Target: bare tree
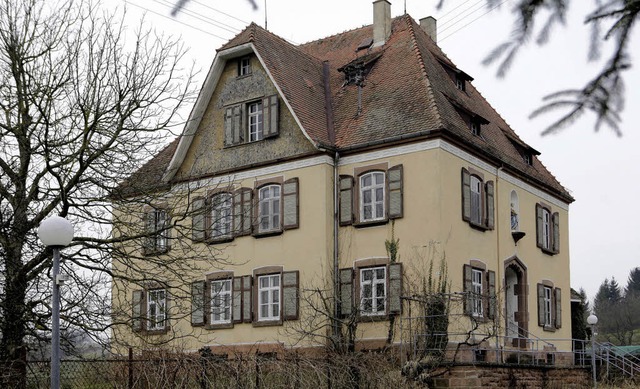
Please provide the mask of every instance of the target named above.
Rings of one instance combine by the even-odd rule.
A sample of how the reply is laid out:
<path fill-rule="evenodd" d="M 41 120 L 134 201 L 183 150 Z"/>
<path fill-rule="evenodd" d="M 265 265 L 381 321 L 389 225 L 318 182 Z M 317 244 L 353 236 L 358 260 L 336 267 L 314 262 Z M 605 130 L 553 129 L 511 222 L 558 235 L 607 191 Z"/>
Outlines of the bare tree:
<path fill-rule="evenodd" d="M 581 88 L 558 91 L 545 97 L 543 105 L 532 113 L 532 117 L 558 110 L 564 111 L 561 116 L 542 132 L 543 135 L 554 133 L 570 125 L 586 112 L 590 111 L 596 114 L 595 130 L 598 131 L 602 125 L 607 126 L 619 136 L 623 133 L 619 130 L 620 115 L 624 107 L 624 87 L 623 72 L 631 68 L 632 60 L 630 53 L 632 32 L 636 21 L 640 20 L 640 0 L 596 0 L 592 10 L 585 19 L 585 23 L 591 27 L 591 48 L 587 59 L 590 61 L 599 59 L 601 55 L 601 48 L 604 42 L 613 41 L 613 49 L 604 65 L 596 75 Z M 497 74 L 500 78 L 507 73 L 519 51 L 534 38 L 537 45 L 543 45 L 551 39 L 555 27 L 565 24 L 570 10 L 570 0 L 519 0 L 513 8 L 514 20 L 513 31 L 509 39 L 497 46 L 484 61 L 484 65 L 499 62 Z M 486 0 L 487 6 L 493 9 L 504 3 L 498 0 Z M 542 27 L 534 37 L 535 24 L 542 22 Z M 440 0 L 438 7 L 442 6 L 447 0 Z"/>
<path fill-rule="evenodd" d="M 144 164 L 153 155 L 163 158 L 170 157 L 175 143 L 162 150 L 180 118 L 179 109 L 193 98 L 192 69 L 179 67 L 185 51 L 179 42 L 140 27 L 134 31 L 126 30 L 122 13 L 108 13 L 89 1 L 0 0 L 0 191 L 0 363 L 3 371 L 17 373 L 11 387 L 24 385 L 23 361 L 28 343 L 48 341 L 50 324 L 51 252 L 43 248 L 35 236 L 35 229 L 44 218 L 56 214 L 66 217 L 74 224 L 76 236 L 71 246 L 63 252 L 62 271 L 72 277 L 63 289 L 61 316 L 63 325 L 69 329 L 84 329 L 103 342 L 110 325 L 132 322 L 131 312 L 110 312 L 112 283 L 131 289 L 131 285 L 172 280 L 175 296 L 187 296 L 188 271 L 221 256 L 206 244 L 198 252 L 173 243 L 171 250 L 158 256 L 136 249 L 161 233 L 168 245 L 192 232 L 185 221 L 191 208 L 188 201 L 168 205 L 170 212 L 161 229 L 150 230 L 142 224 L 144 206 L 156 204 L 164 187 L 150 187 L 148 183 L 161 181 L 157 163 Z M 176 190 L 183 199 L 190 199 L 188 187 Z M 111 231 L 111 222 L 118 223 L 124 229 Z"/>

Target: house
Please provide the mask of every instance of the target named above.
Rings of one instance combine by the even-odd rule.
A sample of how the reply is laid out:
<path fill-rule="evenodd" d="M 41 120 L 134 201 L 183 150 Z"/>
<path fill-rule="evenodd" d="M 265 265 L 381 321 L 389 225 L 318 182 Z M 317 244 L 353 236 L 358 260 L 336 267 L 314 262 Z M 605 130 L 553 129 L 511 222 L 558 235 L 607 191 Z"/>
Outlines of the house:
<path fill-rule="evenodd" d="M 114 280 L 113 298 L 114 318 L 124 324 L 115 327 L 116 351 L 120 344 L 162 344 L 194 351 L 206 346 L 216 351 L 247 348 L 267 352 L 285 348 L 314 348 L 326 346 L 347 322 L 354 327 L 354 348 L 375 349 L 401 343 L 403 335 L 403 321 L 417 314 L 410 312 L 411 299 L 423 292 L 424 280 L 436 273 L 448 282 L 452 318 L 447 343 L 461 342 L 457 329 L 472 335 L 490 334 L 480 345 L 525 351 L 542 338 L 547 348 L 570 352 L 570 321 L 569 276 L 568 211 L 573 198 L 538 159 L 539 152 L 524 142 L 473 86 L 473 77 L 457 67 L 437 46 L 433 17 L 416 21 L 407 15 L 391 18 L 389 1 L 375 0 L 373 24 L 296 46 L 253 23 L 219 49 L 182 135 L 123 183 L 123 200 L 114 204 L 114 234 L 130 238 L 123 255 L 114 259 L 114 272 L 127 275 L 127 280 Z M 144 271 L 132 272 L 131 264 Z"/>

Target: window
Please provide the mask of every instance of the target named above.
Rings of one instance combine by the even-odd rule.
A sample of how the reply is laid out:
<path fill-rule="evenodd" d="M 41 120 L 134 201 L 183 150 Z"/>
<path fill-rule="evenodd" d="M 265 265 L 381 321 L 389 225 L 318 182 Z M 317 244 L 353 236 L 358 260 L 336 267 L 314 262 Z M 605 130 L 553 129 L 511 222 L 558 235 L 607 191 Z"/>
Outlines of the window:
<path fill-rule="evenodd" d="M 531 154 L 526 152 L 524 152 L 523 155 L 523 159 L 526 164 L 531 166 L 532 165 L 532 161 L 533 159 Z"/>
<path fill-rule="evenodd" d="M 364 222 L 377 220 L 381 220 L 385 218 L 385 174 L 381 172 L 371 172 L 360 176 L 360 220 Z"/>
<path fill-rule="evenodd" d="M 164 289 L 155 289 L 147 291 L 147 308 L 148 330 L 163 330 L 165 326 L 166 312 L 166 298 Z"/>
<path fill-rule="evenodd" d="M 544 328 L 544 330 L 551 331 L 561 328 L 562 324 L 562 313 L 561 290 L 560 288 L 554 287 L 553 283 L 547 280 L 545 280 L 537 284 L 538 304 L 538 325 Z"/>
<path fill-rule="evenodd" d="M 249 138 L 249 142 L 254 142 L 263 139 L 263 113 L 262 102 L 258 101 L 248 105 L 248 118 Z"/>
<path fill-rule="evenodd" d="M 339 279 L 340 285 L 339 296 L 340 316 L 347 317 L 352 315 L 367 317 L 383 316 L 400 314 L 402 309 L 402 264 L 396 262 L 388 264 L 386 258 L 357 261 L 356 268 L 345 268 L 339 270 Z"/>
<path fill-rule="evenodd" d="M 231 322 L 231 282 L 230 278 L 225 280 L 215 280 L 211 281 L 210 290 L 211 288 L 211 324 L 223 324 Z"/>
<path fill-rule="evenodd" d="M 462 168 L 462 219 L 474 227 L 483 230 L 494 229 L 494 188 L 493 181 L 483 182 L 482 175 L 473 171 Z"/>
<path fill-rule="evenodd" d="M 220 193 L 211 197 L 210 220 L 210 237 L 213 239 L 217 239 L 231 236 L 232 226 L 232 197 L 230 193 Z"/>
<path fill-rule="evenodd" d="M 165 288 L 153 287 L 148 289 L 134 290 L 132 293 L 132 331 L 137 332 L 156 334 L 167 333 L 169 328 L 168 292 Z"/>
<path fill-rule="evenodd" d="M 397 165 L 387 169 L 387 163 L 373 166 L 354 169 L 357 179 L 350 175 L 341 175 L 339 183 L 339 211 L 340 225 L 360 224 L 365 225 L 370 223 L 375 224 L 389 220 L 403 217 L 403 165 Z"/>
<path fill-rule="evenodd" d="M 245 76 L 251 74 L 251 64 L 250 57 L 244 57 L 238 60 L 238 76 Z"/>
<path fill-rule="evenodd" d="M 473 135 L 480 136 L 481 132 L 481 125 L 478 121 L 472 120 L 470 124 L 470 128 Z"/>
<path fill-rule="evenodd" d="M 463 91 L 465 90 L 465 79 L 459 75 L 457 75 L 455 80 L 457 89 Z"/>
<path fill-rule="evenodd" d="M 537 246 L 542 249 L 542 251 L 548 254 L 557 254 L 559 250 L 560 239 L 559 234 L 559 212 L 552 212 L 551 208 L 543 204 L 536 204 L 536 218 Z"/>
<path fill-rule="evenodd" d="M 483 286 L 482 284 L 483 274 L 482 270 L 472 269 L 472 298 L 472 312 L 473 316 L 482 317 L 483 315 L 483 306 L 482 302 Z"/>
<path fill-rule="evenodd" d="M 258 321 L 274 321 L 280 319 L 280 274 L 273 275 L 258 276 Z"/>
<path fill-rule="evenodd" d="M 258 100 L 249 101 L 225 107 L 224 124 L 224 147 L 255 142 L 274 137 L 279 135 L 279 100 L 277 95 L 271 95 Z"/>
<path fill-rule="evenodd" d="M 165 209 L 155 208 L 145 213 L 146 223 L 144 250 L 145 255 L 165 253 L 169 247 L 169 217 L 168 213 Z"/>
<path fill-rule="evenodd" d="M 363 315 L 382 315 L 386 314 L 386 295 L 387 297 L 386 267 L 380 267 L 360 269 L 360 313 Z"/>
<path fill-rule="evenodd" d="M 484 320 L 494 318 L 496 313 L 496 289 L 495 272 L 490 270 L 486 270 L 486 266 L 483 261 L 472 260 L 470 264 L 463 265 L 464 284 L 463 286 L 465 295 L 464 302 L 464 310 L 467 315 Z"/>
<path fill-rule="evenodd" d="M 259 215 L 258 228 L 260 233 L 280 230 L 280 185 L 268 185 L 259 189 Z"/>
<path fill-rule="evenodd" d="M 511 231 L 519 231 L 519 202 L 517 193 L 513 190 L 510 195 L 510 219 Z"/>

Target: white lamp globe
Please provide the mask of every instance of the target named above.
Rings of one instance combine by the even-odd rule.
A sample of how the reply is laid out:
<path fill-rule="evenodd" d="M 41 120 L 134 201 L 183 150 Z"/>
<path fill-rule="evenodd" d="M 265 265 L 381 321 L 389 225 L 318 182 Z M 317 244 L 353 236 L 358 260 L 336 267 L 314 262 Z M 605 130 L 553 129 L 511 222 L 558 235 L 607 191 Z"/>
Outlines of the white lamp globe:
<path fill-rule="evenodd" d="M 592 326 L 597 324 L 598 320 L 597 316 L 593 314 L 590 314 L 587 319 L 587 323 Z"/>
<path fill-rule="evenodd" d="M 37 234 L 42 243 L 46 246 L 52 246 L 63 247 L 69 245 L 73 238 L 73 233 L 74 233 L 72 224 L 66 219 L 59 216 L 52 216 L 42 221 L 37 231 Z"/>

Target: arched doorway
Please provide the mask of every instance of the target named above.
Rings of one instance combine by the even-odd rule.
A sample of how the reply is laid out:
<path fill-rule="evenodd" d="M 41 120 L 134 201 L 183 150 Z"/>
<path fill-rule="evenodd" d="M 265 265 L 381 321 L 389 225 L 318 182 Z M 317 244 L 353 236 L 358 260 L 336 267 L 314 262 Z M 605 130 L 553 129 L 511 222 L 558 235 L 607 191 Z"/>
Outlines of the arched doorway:
<path fill-rule="evenodd" d="M 517 257 L 513 257 L 505 262 L 505 315 L 506 343 L 516 347 L 526 347 L 527 344 L 526 339 L 528 335 L 528 309 L 527 305 L 528 289 L 526 271 L 526 267 Z"/>

